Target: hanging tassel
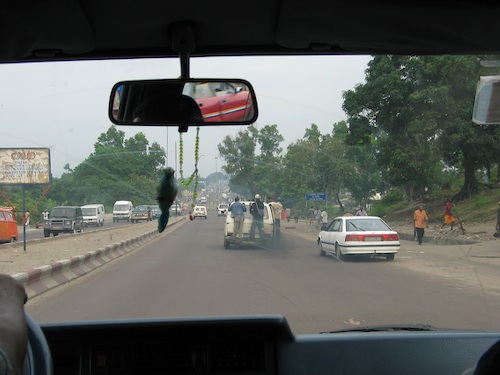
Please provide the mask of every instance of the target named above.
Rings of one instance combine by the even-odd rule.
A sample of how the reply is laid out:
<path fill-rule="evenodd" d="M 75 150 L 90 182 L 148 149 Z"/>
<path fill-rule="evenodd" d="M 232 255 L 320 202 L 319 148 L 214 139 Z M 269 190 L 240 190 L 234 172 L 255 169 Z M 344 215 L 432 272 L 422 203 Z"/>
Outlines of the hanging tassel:
<path fill-rule="evenodd" d="M 178 189 L 175 183 L 175 172 L 172 168 L 168 167 L 164 172 L 164 174 L 157 188 L 157 199 L 161 212 L 162 212 L 158 219 L 158 230 L 160 233 L 164 231 L 168 223 L 169 217 L 169 210 L 176 197 Z"/>

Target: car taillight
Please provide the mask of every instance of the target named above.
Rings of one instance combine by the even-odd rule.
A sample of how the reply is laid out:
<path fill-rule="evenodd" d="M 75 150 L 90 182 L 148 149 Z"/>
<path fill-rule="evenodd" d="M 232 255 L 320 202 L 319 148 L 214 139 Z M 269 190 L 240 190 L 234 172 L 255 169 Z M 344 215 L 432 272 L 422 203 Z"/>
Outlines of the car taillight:
<path fill-rule="evenodd" d="M 345 239 L 346 243 L 348 241 L 363 241 L 363 235 L 346 235 Z"/>
<path fill-rule="evenodd" d="M 346 242 L 351 241 L 399 241 L 399 236 L 396 234 L 382 234 L 378 235 L 374 234 L 359 234 L 353 235 L 355 234 L 351 235 L 346 235 L 345 240 Z"/>
<path fill-rule="evenodd" d="M 384 240 L 389 241 L 399 241 L 399 236 L 396 234 L 390 234 L 385 236 L 384 235 Z M 386 237 L 388 238 L 385 238 Z"/>

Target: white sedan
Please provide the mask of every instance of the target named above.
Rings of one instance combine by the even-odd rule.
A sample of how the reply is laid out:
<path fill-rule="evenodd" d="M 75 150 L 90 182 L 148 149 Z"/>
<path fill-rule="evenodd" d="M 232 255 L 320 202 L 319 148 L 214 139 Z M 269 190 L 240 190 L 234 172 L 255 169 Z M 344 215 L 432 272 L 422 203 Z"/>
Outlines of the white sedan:
<path fill-rule="evenodd" d="M 345 216 L 341 217 L 337 217 L 328 224 L 327 228 L 319 233 L 317 242 L 320 255 L 323 256 L 329 253 L 334 255 L 340 260 L 346 255 L 378 255 L 385 256 L 387 260 L 393 260 L 400 247 L 400 242 L 398 233 L 390 228 L 382 219 L 376 216 Z"/>

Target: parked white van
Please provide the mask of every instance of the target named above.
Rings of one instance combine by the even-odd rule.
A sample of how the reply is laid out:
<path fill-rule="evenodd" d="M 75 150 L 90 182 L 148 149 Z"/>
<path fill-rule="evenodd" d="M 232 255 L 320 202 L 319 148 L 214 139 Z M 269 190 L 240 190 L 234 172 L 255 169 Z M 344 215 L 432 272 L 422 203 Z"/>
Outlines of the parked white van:
<path fill-rule="evenodd" d="M 105 209 L 103 204 L 89 204 L 81 207 L 82 211 L 84 224 L 87 226 L 89 225 L 102 226 L 104 225 L 105 217 Z"/>
<path fill-rule="evenodd" d="M 131 201 L 116 201 L 113 208 L 113 222 L 117 222 L 121 220 L 125 220 L 130 222 L 131 214 L 132 212 L 134 207 Z"/>

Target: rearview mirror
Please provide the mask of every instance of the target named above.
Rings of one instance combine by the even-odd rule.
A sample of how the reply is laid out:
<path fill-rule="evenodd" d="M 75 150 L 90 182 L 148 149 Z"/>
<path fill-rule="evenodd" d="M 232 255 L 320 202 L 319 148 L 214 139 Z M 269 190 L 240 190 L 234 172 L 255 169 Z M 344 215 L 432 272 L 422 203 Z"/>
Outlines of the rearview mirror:
<path fill-rule="evenodd" d="M 472 121 L 477 124 L 484 125 L 500 124 L 500 76 L 483 76 L 478 83 L 474 105 Z"/>
<path fill-rule="evenodd" d="M 186 131 L 188 125 L 247 125 L 255 122 L 258 114 L 256 97 L 253 88 L 248 81 L 236 79 L 227 80 L 221 79 L 164 79 L 166 80 L 125 81 L 115 84 L 112 90 L 109 105 L 109 118 L 115 125 L 179 126 L 179 130 Z"/>

